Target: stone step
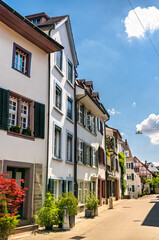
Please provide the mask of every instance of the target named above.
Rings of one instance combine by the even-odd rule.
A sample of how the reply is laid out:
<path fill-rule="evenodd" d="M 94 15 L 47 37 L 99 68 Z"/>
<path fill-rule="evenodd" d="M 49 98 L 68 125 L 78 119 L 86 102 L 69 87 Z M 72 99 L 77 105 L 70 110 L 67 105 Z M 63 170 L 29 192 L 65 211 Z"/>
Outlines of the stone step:
<path fill-rule="evenodd" d="M 32 224 L 30 225 L 20 226 L 16 228 L 13 234 L 17 234 L 27 232 L 34 231 L 38 229 L 38 225 L 36 224 Z"/>

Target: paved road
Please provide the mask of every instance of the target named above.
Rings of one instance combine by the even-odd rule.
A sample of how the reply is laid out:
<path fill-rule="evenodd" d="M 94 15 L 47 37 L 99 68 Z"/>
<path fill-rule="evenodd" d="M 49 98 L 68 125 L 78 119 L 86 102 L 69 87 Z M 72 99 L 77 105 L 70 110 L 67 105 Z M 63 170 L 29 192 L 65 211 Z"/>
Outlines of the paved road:
<path fill-rule="evenodd" d="M 44 234 L 38 234 L 27 238 L 23 238 L 23 240 L 63 240 L 74 239 L 78 240 L 82 239 L 91 240 L 96 240 L 100 239 L 105 240 L 159 240 L 159 195 L 149 195 L 136 200 L 135 199 L 124 201 L 117 205 L 111 210 L 106 210 L 100 213 L 99 216 L 94 219 L 85 219 L 81 222 L 77 223 L 75 228 L 68 232 L 63 232 Z"/>

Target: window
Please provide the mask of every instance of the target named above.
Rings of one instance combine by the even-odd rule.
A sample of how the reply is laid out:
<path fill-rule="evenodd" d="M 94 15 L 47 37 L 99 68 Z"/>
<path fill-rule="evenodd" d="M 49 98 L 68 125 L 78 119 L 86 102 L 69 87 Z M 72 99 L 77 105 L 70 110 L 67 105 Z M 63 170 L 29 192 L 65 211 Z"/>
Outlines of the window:
<path fill-rule="evenodd" d="M 68 97 L 67 100 L 67 117 L 72 120 L 73 118 L 73 112 L 72 114 L 73 110 L 73 100 L 72 99 Z"/>
<path fill-rule="evenodd" d="M 93 155 L 92 153 L 93 157 L 93 166 L 96 167 L 96 151 L 94 147 L 92 148 L 93 150 Z"/>
<path fill-rule="evenodd" d="M 53 193 L 55 194 L 55 198 L 58 199 L 59 195 L 59 180 L 54 180 L 54 186 Z"/>
<path fill-rule="evenodd" d="M 78 185 L 78 199 L 81 204 L 83 201 L 83 182 L 79 182 Z"/>
<path fill-rule="evenodd" d="M 86 145 L 86 164 L 90 166 L 91 165 L 90 160 L 90 146 L 88 145 Z"/>
<path fill-rule="evenodd" d="M 82 163 L 83 163 L 83 142 L 80 140 L 78 140 L 78 161 Z"/>
<path fill-rule="evenodd" d="M 72 140 L 73 138 L 71 134 L 67 133 L 67 161 L 72 162 L 72 142 L 73 144 Z"/>
<path fill-rule="evenodd" d="M 10 98 L 9 103 L 9 127 L 16 126 L 17 122 L 17 100 L 13 98 Z"/>
<path fill-rule="evenodd" d="M 56 87 L 55 102 L 55 106 L 60 110 L 62 110 L 62 90 L 56 83 Z"/>
<path fill-rule="evenodd" d="M 30 77 L 31 58 L 31 53 L 24 49 L 18 45 L 14 43 L 13 48 L 13 56 L 12 67 L 22 73 Z"/>
<path fill-rule="evenodd" d="M 68 79 L 72 84 L 73 82 L 73 67 L 72 63 L 68 60 Z"/>
<path fill-rule="evenodd" d="M 86 121 L 86 126 L 90 131 L 91 129 L 91 114 L 88 110 L 87 112 Z"/>
<path fill-rule="evenodd" d="M 131 180 L 131 174 L 127 174 L 127 180 Z"/>
<path fill-rule="evenodd" d="M 139 168 L 135 167 L 137 168 L 134 168 L 135 173 L 136 172 L 139 172 Z"/>
<path fill-rule="evenodd" d="M 127 169 L 130 169 L 131 167 L 131 163 L 127 163 L 126 166 L 127 164 Z"/>
<path fill-rule="evenodd" d="M 132 189 L 131 190 L 131 185 L 128 185 L 127 188 L 130 193 Z"/>
<path fill-rule="evenodd" d="M 40 24 L 41 20 L 40 22 L 40 19 L 34 19 L 33 22 L 33 24 Z"/>
<path fill-rule="evenodd" d="M 84 197 L 88 196 L 89 192 L 89 182 L 85 182 L 84 185 Z"/>
<path fill-rule="evenodd" d="M 95 122 L 96 120 L 94 116 L 92 116 L 92 133 L 96 134 L 96 123 Z"/>
<path fill-rule="evenodd" d="M 21 127 L 22 129 L 26 129 L 28 126 L 28 104 L 26 103 L 22 103 L 21 106 Z"/>
<path fill-rule="evenodd" d="M 55 135 L 54 144 L 54 156 L 57 158 L 61 159 L 61 128 L 55 125 L 55 130 L 54 137 Z"/>
<path fill-rule="evenodd" d="M 56 60 L 56 65 L 62 72 L 62 51 L 58 51 L 57 53 L 56 51 L 56 59 L 55 62 Z"/>
<path fill-rule="evenodd" d="M 80 103 L 79 108 L 79 122 L 82 124 L 84 124 L 84 105 L 81 105 Z"/>

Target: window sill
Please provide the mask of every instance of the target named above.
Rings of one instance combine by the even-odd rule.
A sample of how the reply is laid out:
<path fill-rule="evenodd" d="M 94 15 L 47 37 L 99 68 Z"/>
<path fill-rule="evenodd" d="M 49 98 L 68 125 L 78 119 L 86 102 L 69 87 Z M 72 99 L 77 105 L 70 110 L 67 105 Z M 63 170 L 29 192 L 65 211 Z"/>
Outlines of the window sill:
<path fill-rule="evenodd" d="M 73 124 L 74 124 L 74 121 L 68 117 L 66 115 L 66 119 Z"/>
<path fill-rule="evenodd" d="M 62 116 L 63 114 L 63 112 L 54 105 L 54 109 L 60 113 Z"/>
<path fill-rule="evenodd" d="M 56 160 L 60 162 L 64 161 L 60 158 L 53 156 L 52 157 L 53 160 Z"/>
<path fill-rule="evenodd" d="M 30 76 L 24 73 L 17 69 L 13 67 L 11 68 L 13 69 L 27 77 L 30 78 Z"/>
<path fill-rule="evenodd" d="M 63 78 L 64 76 L 64 74 L 63 73 L 55 63 L 54 67 L 55 65 L 56 70 L 60 73 Z"/>
<path fill-rule="evenodd" d="M 68 164 L 73 165 L 74 165 L 74 163 L 66 160 L 65 162 Z"/>
<path fill-rule="evenodd" d="M 87 164 L 85 165 L 84 163 L 80 162 L 78 162 L 79 165 L 90 168 L 97 169 L 99 169 L 97 167 L 88 165 Z"/>
<path fill-rule="evenodd" d="M 35 141 L 35 138 L 33 136 L 29 136 L 21 134 L 22 133 L 17 133 L 9 131 L 7 131 L 7 135 L 8 135 L 21 138 L 29 140 Z"/>
<path fill-rule="evenodd" d="M 69 85 L 74 89 L 74 86 L 68 79 L 66 80 Z"/>

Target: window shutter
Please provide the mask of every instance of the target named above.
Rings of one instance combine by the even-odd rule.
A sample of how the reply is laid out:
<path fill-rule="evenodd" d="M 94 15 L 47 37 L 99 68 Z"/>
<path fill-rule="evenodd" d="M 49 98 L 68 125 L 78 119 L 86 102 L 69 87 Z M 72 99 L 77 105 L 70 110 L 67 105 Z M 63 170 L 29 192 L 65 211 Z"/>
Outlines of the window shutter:
<path fill-rule="evenodd" d="M 100 131 L 100 118 L 98 117 L 97 121 L 98 127 L 98 131 Z"/>
<path fill-rule="evenodd" d="M 77 139 L 77 142 L 76 145 L 77 143 L 76 148 L 76 160 L 78 163 L 79 159 L 79 139 Z"/>
<path fill-rule="evenodd" d="M 49 192 L 52 194 L 54 194 L 54 179 L 49 179 Z"/>
<path fill-rule="evenodd" d="M 68 180 L 63 180 L 63 187 L 62 192 L 65 193 L 66 193 L 67 181 Z"/>
<path fill-rule="evenodd" d="M 90 166 L 93 166 L 93 149 L 91 145 L 90 148 Z"/>
<path fill-rule="evenodd" d="M 98 169 L 98 149 L 95 153 L 95 165 Z"/>
<path fill-rule="evenodd" d="M 45 131 L 44 132 L 45 124 L 45 105 L 37 102 L 35 102 L 34 107 L 35 107 L 34 112 L 34 135 L 35 137 L 44 139 L 44 135 Z"/>
<path fill-rule="evenodd" d="M 7 130 L 8 130 L 8 126 L 9 110 L 9 91 L 4 89 L 0 88 L 0 129 Z"/>
<path fill-rule="evenodd" d="M 86 109 L 83 104 L 83 125 L 86 126 Z"/>
<path fill-rule="evenodd" d="M 90 129 L 91 133 L 93 129 L 92 127 L 93 121 L 93 115 L 92 117 L 90 112 Z"/>
<path fill-rule="evenodd" d="M 86 150 L 87 147 L 85 142 L 83 142 L 83 162 L 86 166 L 87 162 L 86 154 L 87 148 Z"/>
<path fill-rule="evenodd" d="M 131 162 L 131 169 L 133 169 L 133 162 Z"/>
<path fill-rule="evenodd" d="M 97 134 L 97 118 L 95 116 L 95 134 Z"/>
<path fill-rule="evenodd" d="M 101 148 L 99 146 L 98 151 L 98 161 L 100 164 L 101 160 Z"/>
<path fill-rule="evenodd" d="M 92 182 L 89 182 L 90 187 L 89 185 L 89 191 L 92 192 Z"/>
<path fill-rule="evenodd" d="M 134 180 L 134 174 L 132 174 L 132 180 Z"/>
<path fill-rule="evenodd" d="M 82 123 L 84 126 L 84 114 L 85 108 L 84 110 L 84 105 L 82 105 Z"/>
<path fill-rule="evenodd" d="M 132 187 L 132 192 L 135 192 L 135 188 L 133 184 Z"/>

